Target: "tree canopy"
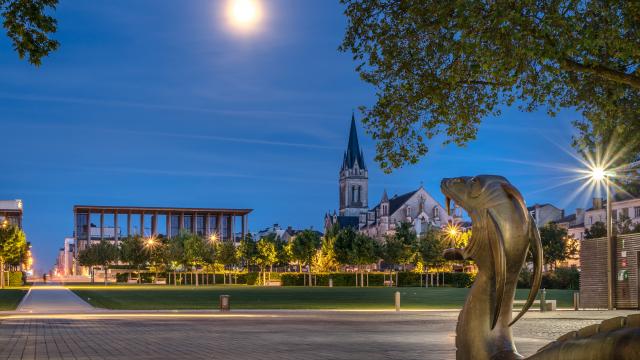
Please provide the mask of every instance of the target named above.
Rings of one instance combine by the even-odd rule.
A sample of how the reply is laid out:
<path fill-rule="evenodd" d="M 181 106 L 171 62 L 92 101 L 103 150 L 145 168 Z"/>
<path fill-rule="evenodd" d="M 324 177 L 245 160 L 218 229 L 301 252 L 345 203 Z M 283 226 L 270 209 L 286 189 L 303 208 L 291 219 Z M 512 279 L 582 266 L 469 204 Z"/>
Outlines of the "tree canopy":
<path fill-rule="evenodd" d="M 544 257 L 544 262 L 552 267 L 559 261 L 563 261 L 577 254 L 576 242 L 571 241 L 567 235 L 567 231 L 565 228 L 561 227 L 554 223 L 549 223 L 539 229 Z"/>
<path fill-rule="evenodd" d="M 499 115 L 501 107 L 516 104 L 525 112 L 543 107 L 552 115 L 562 108 L 576 109 L 583 117 L 575 122 L 580 134 L 573 141 L 578 148 L 583 149 L 608 139 L 615 133 L 620 142 L 630 146 L 632 156 L 637 157 L 640 152 L 640 139 L 636 135 L 640 129 L 640 3 L 626 0 L 602 1 L 574 1 L 558 0 L 502 2 L 414 0 L 340 0 L 346 6 L 347 28 L 340 50 L 353 53 L 361 78 L 377 89 L 377 101 L 372 107 L 362 109 L 366 128 L 377 142 L 376 160 L 387 173 L 407 163 L 415 163 L 429 151 L 427 140 L 445 134 L 444 144 L 464 145 L 475 138 L 481 121 L 486 117 Z"/>
<path fill-rule="evenodd" d="M 38 67 L 42 62 L 42 58 L 48 55 L 59 47 L 59 42 L 50 36 L 57 31 L 57 23 L 56 19 L 46 13 L 54 11 L 59 0 L 0 0 L 0 15 L 4 18 L 3 25 L 15 51 L 17 52 L 20 59 L 28 58 L 28 62 Z"/>

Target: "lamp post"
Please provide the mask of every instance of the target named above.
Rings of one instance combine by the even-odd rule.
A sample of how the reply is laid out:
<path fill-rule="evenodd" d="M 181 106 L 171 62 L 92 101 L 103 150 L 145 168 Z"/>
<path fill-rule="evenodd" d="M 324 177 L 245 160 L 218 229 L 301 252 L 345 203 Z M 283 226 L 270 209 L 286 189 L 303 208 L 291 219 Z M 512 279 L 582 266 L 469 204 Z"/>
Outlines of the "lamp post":
<path fill-rule="evenodd" d="M 591 169 L 591 178 L 598 183 L 602 182 L 604 184 L 606 192 L 606 218 L 607 240 L 607 301 L 609 311 L 614 309 L 613 292 L 614 278 L 614 272 L 613 268 L 615 261 L 614 259 L 613 236 L 612 201 L 611 196 L 611 188 L 610 177 L 613 174 L 601 167 L 595 167 Z"/>

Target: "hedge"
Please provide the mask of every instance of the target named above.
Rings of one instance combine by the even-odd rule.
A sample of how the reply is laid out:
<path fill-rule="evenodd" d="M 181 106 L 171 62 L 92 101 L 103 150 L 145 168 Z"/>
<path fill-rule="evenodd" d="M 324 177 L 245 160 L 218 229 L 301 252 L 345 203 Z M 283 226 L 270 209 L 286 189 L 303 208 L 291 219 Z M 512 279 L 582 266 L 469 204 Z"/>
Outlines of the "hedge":
<path fill-rule="evenodd" d="M 231 279 L 232 283 L 236 284 L 256 285 L 259 273 L 231 273 L 226 273 L 226 281 L 229 282 L 229 274 L 231 274 Z M 225 284 L 224 273 L 215 273 L 217 274 L 199 272 L 197 274 L 199 284 L 206 284 L 210 285 L 214 284 L 214 275 L 216 284 Z M 179 285 L 195 285 L 196 281 L 196 273 L 188 272 L 176 272 L 175 276 Z M 153 283 L 156 276 L 156 272 L 141 272 L 139 275 L 142 283 Z M 161 272 L 157 274 L 158 278 L 167 280 L 167 284 L 174 284 L 174 272 Z M 134 278 L 138 276 L 136 273 L 118 273 L 116 276 L 116 281 L 122 283 L 127 282 L 130 276 Z"/>
<path fill-rule="evenodd" d="M 579 290 L 579 281 L 580 273 L 575 266 L 571 267 L 559 267 L 555 269 L 555 271 L 544 273 L 542 276 L 541 288 L 550 289 L 562 289 Z M 531 288 L 531 278 L 532 272 L 527 269 L 523 269 L 518 280 L 518 288 Z"/>
<path fill-rule="evenodd" d="M 317 274 L 313 274 L 314 284 L 318 286 L 329 286 L 329 278 L 333 278 L 333 286 L 356 286 L 356 277 L 357 275 L 359 284 L 361 277 L 360 273 L 321 273 Z M 439 273 L 438 275 L 441 283 L 444 276 L 444 286 L 453 287 L 470 287 L 476 275 L 469 273 Z M 425 275 L 423 274 L 408 272 L 398 272 L 398 287 L 415 287 L 424 286 Z M 285 273 L 281 275 L 281 281 L 283 286 L 304 286 L 308 280 L 308 273 Z M 367 277 L 369 286 L 385 286 L 384 281 L 390 279 L 389 273 L 369 273 L 368 276 L 365 272 L 364 277 L 364 283 L 367 284 Z M 395 284 L 396 279 L 395 274 L 391 276 Z"/>
<path fill-rule="evenodd" d="M 16 287 L 25 285 L 25 275 L 23 272 L 19 271 L 13 271 L 9 272 L 9 282 L 8 286 L 12 287 Z"/>

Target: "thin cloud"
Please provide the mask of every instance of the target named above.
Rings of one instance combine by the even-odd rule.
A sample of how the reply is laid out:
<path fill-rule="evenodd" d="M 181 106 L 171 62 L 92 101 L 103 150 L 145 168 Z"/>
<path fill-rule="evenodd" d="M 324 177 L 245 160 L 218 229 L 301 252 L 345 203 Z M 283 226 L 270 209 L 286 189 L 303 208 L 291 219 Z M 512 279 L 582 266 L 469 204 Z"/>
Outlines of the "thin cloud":
<path fill-rule="evenodd" d="M 140 108 L 152 110 L 163 110 L 204 113 L 233 116 L 269 117 L 268 118 L 278 117 L 315 118 L 326 119 L 330 118 L 335 119 L 341 119 L 345 116 L 317 113 L 276 111 L 266 110 L 252 110 L 220 109 L 158 104 L 139 102 L 135 102 L 116 100 L 106 100 L 86 98 L 50 96 L 32 95 L 17 95 L 5 93 L 0 93 L 0 99 L 41 102 L 52 102 L 91 105 L 97 105 L 113 107 L 127 107 Z"/>
<path fill-rule="evenodd" d="M 256 179 L 262 181 L 295 182 L 308 183 L 334 184 L 336 181 L 325 180 L 321 180 L 315 177 L 304 178 L 268 176 L 229 172 L 194 171 L 171 170 L 155 169 L 149 169 L 118 167 L 84 167 L 83 170 L 88 171 L 94 171 L 114 173 L 115 172 L 129 174 L 156 175 L 188 177 L 226 178 Z"/>

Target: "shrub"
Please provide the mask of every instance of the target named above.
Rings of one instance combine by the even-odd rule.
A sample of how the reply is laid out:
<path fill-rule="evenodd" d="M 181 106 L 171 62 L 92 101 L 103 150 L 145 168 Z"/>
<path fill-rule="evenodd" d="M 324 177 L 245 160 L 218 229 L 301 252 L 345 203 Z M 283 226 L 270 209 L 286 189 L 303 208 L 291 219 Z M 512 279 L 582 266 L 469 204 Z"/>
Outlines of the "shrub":
<path fill-rule="evenodd" d="M 9 272 L 9 286 L 12 287 L 16 287 L 25 285 L 25 277 L 23 272 L 19 271 L 11 271 L 13 272 Z"/>
<path fill-rule="evenodd" d="M 541 288 L 550 289 L 562 289 L 579 290 L 579 278 L 580 274 L 576 267 L 572 266 L 573 267 L 558 267 L 555 271 L 542 274 Z M 531 288 L 531 278 L 532 272 L 525 268 L 520 274 L 518 281 L 518 288 Z"/>

